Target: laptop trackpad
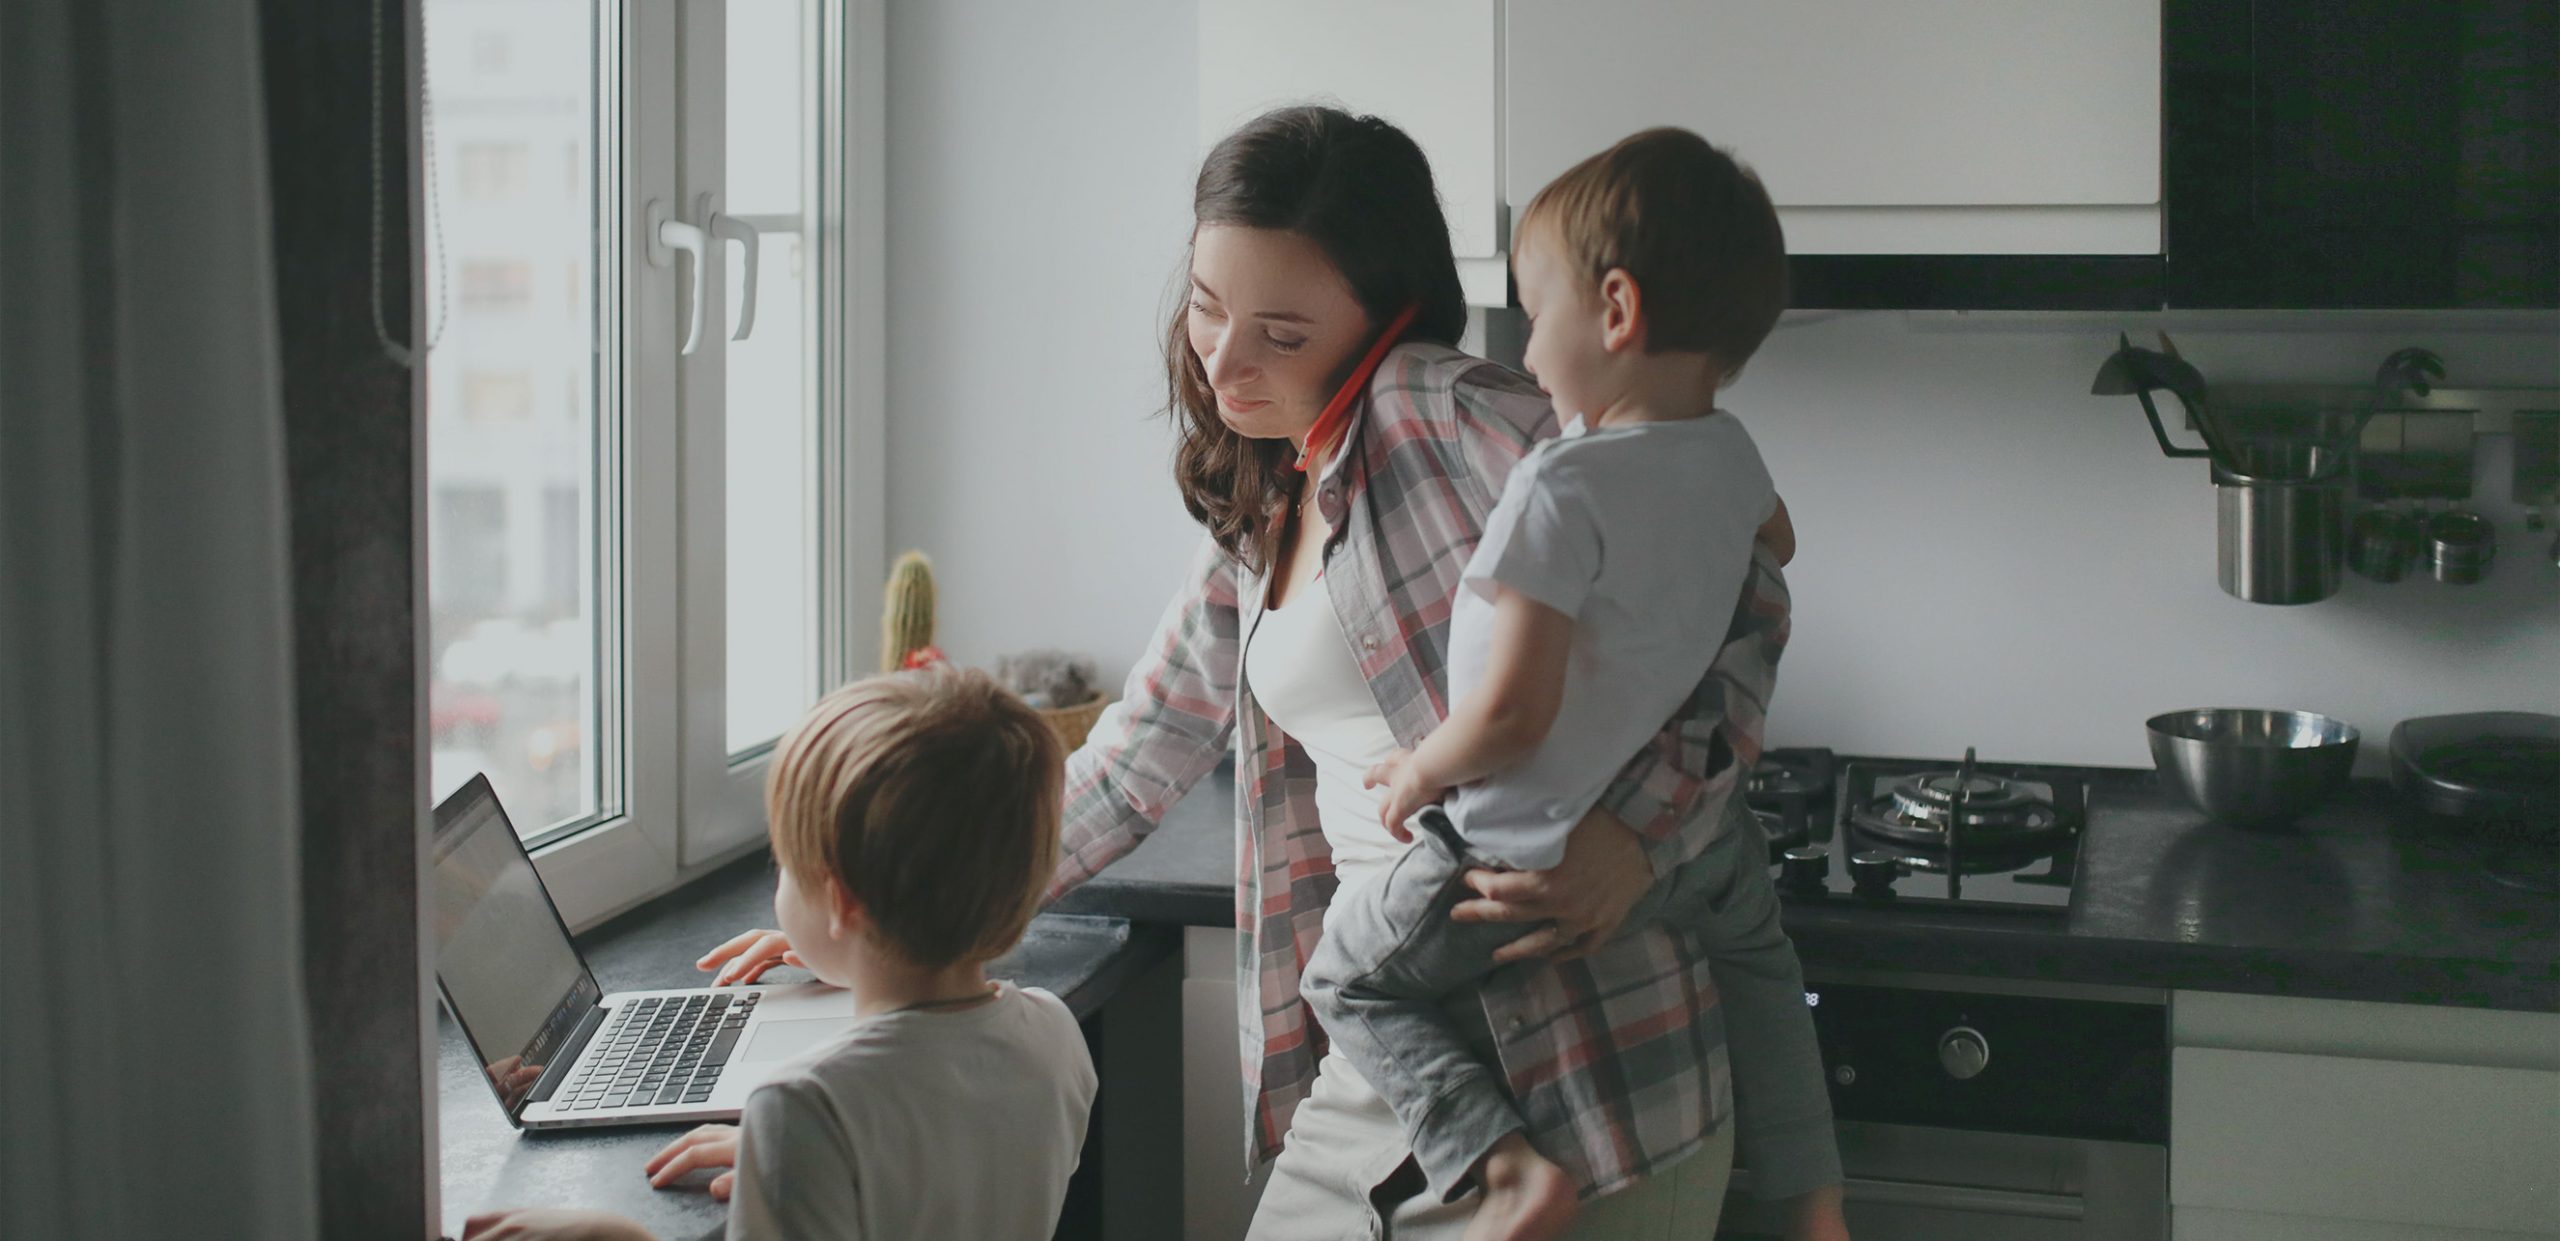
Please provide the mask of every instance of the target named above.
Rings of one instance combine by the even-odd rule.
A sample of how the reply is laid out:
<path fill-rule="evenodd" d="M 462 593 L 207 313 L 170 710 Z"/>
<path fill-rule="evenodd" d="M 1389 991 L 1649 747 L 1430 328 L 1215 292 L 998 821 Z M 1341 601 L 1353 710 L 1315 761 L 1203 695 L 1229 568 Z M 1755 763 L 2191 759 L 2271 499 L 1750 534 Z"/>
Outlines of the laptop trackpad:
<path fill-rule="evenodd" d="M 766 1061 L 791 1057 L 823 1044 L 844 1033 L 852 1023 L 842 1017 L 770 1021 L 760 1023 L 746 1045 L 734 1058 L 746 1062 Z"/>

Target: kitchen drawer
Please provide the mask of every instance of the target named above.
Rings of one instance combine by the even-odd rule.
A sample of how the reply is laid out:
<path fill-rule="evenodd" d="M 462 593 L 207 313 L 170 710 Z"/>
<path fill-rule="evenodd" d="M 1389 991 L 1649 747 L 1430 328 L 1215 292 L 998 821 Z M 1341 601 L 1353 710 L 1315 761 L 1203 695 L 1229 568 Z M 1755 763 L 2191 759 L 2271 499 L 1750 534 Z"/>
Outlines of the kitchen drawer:
<path fill-rule="evenodd" d="M 2173 1050 L 2171 1072 L 2170 1197 L 2176 1207 L 2560 1236 L 2560 1071 L 2188 1046 Z"/>

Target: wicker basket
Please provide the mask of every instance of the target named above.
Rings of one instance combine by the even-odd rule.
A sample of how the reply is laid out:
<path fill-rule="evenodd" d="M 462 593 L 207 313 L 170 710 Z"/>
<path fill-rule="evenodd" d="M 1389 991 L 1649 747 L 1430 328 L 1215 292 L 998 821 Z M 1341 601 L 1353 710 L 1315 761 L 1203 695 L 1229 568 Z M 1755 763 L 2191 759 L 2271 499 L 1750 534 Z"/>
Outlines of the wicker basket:
<path fill-rule="evenodd" d="M 1072 752 L 1082 745 L 1093 725 L 1110 701 L 1106 694 L 1097 693 L 1094 697 L 1082 704 L 1060 708 L 1034 708 L 1057 734 L 1066 750 Z"/>

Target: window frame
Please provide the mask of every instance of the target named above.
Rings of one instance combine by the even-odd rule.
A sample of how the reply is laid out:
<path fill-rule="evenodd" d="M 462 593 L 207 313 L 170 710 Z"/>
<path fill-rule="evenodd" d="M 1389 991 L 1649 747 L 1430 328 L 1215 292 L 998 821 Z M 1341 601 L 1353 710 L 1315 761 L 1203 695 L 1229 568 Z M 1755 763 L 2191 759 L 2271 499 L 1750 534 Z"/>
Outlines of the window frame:
<path fill-rule="evenodd" d="M 533 848 L 535 862 L 571 929 L 582 930 L 763 846 L 762 787 L 770 746 L 731 756 L 726 747 L 725 378 L 727 246 L 697 275 L 689 259 L 653 266 L 645 237 L 651 201 L 694 224 L 701 190 L 723 182 L 723 72 L 678 72 L 679 65 L 725 65 L 726 7 L 717 0 L 678 6 L 599 0 L 598 49 L 620 73 L 598 73 L 598 116 L 598 176 L 618 179 L 620 209 L 600 221 L 598 304 L 599 334 L 619 342 L 615 365 L 599 367 L 596 574 L 599 816 Z M 818 243 L 808 291 L 815 383 L 816 609 L 818 691 L 861 672 L 856 653 L 877 643 L 876 607 L 865 604 L 885 571 L 883 263 L 885 13 L 881 0 L 806 3 L 804 37 L 814 40 L 816 157 L 804 196 L 807 235 Z M 693 356 L 678 357 L 684 302 L 695 278 L 705 279 L 702 339 Z"/>

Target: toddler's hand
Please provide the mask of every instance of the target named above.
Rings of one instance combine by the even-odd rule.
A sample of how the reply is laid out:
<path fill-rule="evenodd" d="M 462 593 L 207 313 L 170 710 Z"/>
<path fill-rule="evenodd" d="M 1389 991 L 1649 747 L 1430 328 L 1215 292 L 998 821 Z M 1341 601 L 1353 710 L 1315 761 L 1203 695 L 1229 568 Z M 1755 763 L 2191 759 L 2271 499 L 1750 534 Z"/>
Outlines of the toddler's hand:
<path fill-rule="evenodd" d="M 718 946 L 697 962 L 697 970 L 719 970 L 712 986 L 753 983 L 770 970 L 781 965 L 805 968 L 805 963 L 791 948 L 787 938 L 780 930 L 758 929 L 745 932 Z"/>
<path fill-rule="evenodd" d="M 1429 783 L 1414 762 L 1411 749 L 1398 748 L 1366 773 L 1363 782 L 1364 788 L 1386 788 L 1380 809 L 1382 823 L 1397 840 L 1409 843 L 1412 839 L 1411 831 L 1404 826 L 1406 819 L 1423 807 L 1439 801 L 1445 790 Z"/>
<path fill-rule="evenodd" d="M 728 1124 L 707 1124 L 698 1127 L 672 1142 L 649 1160 L 643 1169 L 654 1188 L 666 1188 L 681 1177 L 696 1170 L 713 1168 L 734 1169 L 739 1147 L 739 1128 Z M 727 1202 L 734 1184 L 735 1171 L 723 1171 L 709 1182 L 708 1193 L 716 1200 Z"/>

